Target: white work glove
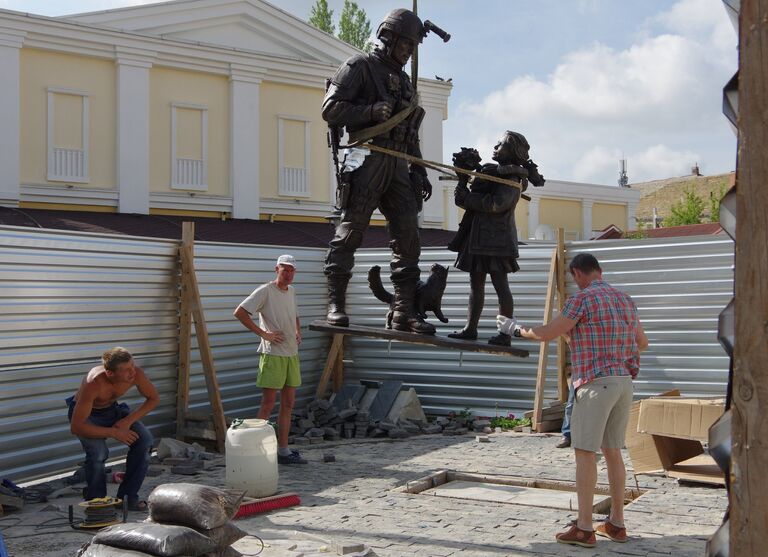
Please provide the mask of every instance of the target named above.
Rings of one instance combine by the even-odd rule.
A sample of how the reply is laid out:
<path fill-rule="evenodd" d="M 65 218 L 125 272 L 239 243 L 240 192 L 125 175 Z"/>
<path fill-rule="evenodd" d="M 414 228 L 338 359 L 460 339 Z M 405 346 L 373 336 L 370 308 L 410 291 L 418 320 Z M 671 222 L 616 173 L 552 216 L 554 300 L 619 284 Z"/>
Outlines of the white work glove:
<path fill-rule="evenodd" d="M 496 319 L 498 331 L 501 333 L 506 334 L 512 336 L 521 337 L 520 332 L 521 326 L 517 322 L 517 320 L 513 317 L 510 318 L 502 315 L 497 315 Z"/>

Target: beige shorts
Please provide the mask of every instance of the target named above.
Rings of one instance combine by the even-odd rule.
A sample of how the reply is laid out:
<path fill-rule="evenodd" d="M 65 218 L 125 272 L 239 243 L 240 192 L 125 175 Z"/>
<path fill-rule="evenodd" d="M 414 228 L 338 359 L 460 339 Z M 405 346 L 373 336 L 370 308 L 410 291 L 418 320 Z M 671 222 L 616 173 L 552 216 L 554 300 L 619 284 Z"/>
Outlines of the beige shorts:
<path fill-rule="evenodd" d="M 576 390 L 571 425 L 572 446 L 577 449 L 594 452 L 598 452 L 601 448 L 620 448 L 624 446 L 626 429 L 633 397 L 633 384 L 630 376 L 609 376 L 599 378 L 582 385 Z"/>

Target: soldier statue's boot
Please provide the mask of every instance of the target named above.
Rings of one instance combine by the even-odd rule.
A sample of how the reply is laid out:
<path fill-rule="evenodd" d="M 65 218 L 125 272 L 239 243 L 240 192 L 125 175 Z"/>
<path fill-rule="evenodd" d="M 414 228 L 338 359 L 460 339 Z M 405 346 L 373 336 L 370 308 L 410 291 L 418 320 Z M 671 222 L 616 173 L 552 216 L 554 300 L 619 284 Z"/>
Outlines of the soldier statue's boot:
<path fill-rule="evenodd" d="M 417 314 L 414 308 L 414 304 L 416 285 L 416 280 L 405 283 L 394 283 L 395 296 L 393 305 L 392 320 L 392 328 L 396 330 L 422 334 L 434 335 L 436 331 L 435 327 L 431 324 L 427 322 Z"/>
<path fill-rule="evenodd" d="M 327 278 L 328 290 L 328 309 L 326 321 L 330 325 L 345 327 L 349 327 L 349 318 L 346 312 L 345 306 L 346 296 L 346 290 L 350 276 L 329 275 Z"/>
<path fill-rule="evenodd" d="M 512 336 L 504 333 L 499 332 L 499 333 L 488 339 L 488 344 L 499 346 L 504 346 L 508 347 L 512 345 L 511 344 Z"/>

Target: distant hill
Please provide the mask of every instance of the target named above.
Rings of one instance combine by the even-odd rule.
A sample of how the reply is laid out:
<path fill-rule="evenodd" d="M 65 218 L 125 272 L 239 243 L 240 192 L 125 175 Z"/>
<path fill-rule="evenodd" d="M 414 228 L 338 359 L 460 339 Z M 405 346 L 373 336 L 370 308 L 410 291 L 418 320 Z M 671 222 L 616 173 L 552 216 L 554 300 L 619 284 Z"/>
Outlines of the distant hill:
<path fill-rule="evenodd" d="M 671 216 L 671 207 L 682 200 L 686 190 L 691 189 L 705 201 L 705 211 L 702 222 L 709 222 L 709 204 L 710 194 L 718 195 L 731 187 L 734 173 L 713 176 L 698 176 L 694 175 L 634 184 L 630 184 L 631 188 L 641 192 L 641 197 L 636 212 L 638 226 L 646 227 L 651 226 L 654 206 L 657 210 L 657 215 L 663 219 Z"/>

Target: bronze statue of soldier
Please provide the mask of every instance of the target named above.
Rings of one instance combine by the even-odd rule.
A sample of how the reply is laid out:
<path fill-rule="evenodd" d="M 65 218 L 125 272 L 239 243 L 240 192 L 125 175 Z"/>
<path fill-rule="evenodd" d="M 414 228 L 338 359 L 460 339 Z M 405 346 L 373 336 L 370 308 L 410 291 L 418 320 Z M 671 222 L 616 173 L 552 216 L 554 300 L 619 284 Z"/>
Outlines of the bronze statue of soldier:
<path fill-rule="evenodd" d="M 419 316 L 414 307 L 415 292 L 419 275 L 420 242 L 417 217 L 423 202 L 430 198 L 432 190 L 425 168 L 397 157 L 363 148 L 367 139 L 373 145 L 415 156 L 421 158 L 418 131 L 425 112 L 417 104 L 414 88 L 403 68 L 429 29 L 412 11 L 398 8 L 389 13 L 377 29 L 377 36 L 381 43 L 372 53 L 353 56 L 342 64 L 330 81 L 322 106 L 322 116 L 332 129 L 344 127 L 350 135 L 350 142 L 362 147 L 346 149 L 339 174 L 339 204 L 342 214 L 327 254 L 324 271 L 327 278 L 329 301 L 327 320 L 330 325 L 349 326 L 349 319 L 346 310 L 346 291 L 353 267 L 355 250 L 360 246 L 374 210 L 378 208 L 387 219 L 391 240 L 391 279 L 394 289 L 392 327 L 397 330 L 434 335 L 435 327 Z M 371 137 L 359 137 L 371 131 Z"/>
<path fill-rule="evenodd" d="M 518 240 L 514 212 L 521 195 L 530 181 L 534 186 L 544 186 L 544 178 L 538 173 L 537 166 L 529 158 L 529 145 L 524 136 L 508 130 L 495 146 L 492 157 L 498 164 L 485 164 L 481 166 L 479 153 L 474 149 L 464 148 L 453 156 L 454 166 L 516 182 L 519 187 L 475 177 L 468 189 L 469 176 L 461 173 L 454 194 L 456 205 L 465 209 L 457 234 L 447 248 L 458 253 L 454 266 L 470 274 L 470 291 L 467 322 L 463 330 L 447 335 L 451 338 L 477 340 L 477 329 L 483 307 L 486 276 L 490 275 L 499 303 L 498 314 L 513 317 L 514 303 L 508 281 L 508 274 L 518 271 Z M 488 344 L 507 346 L 511 344 L 511 335 L 500 332 L 489 339 Z"/>

